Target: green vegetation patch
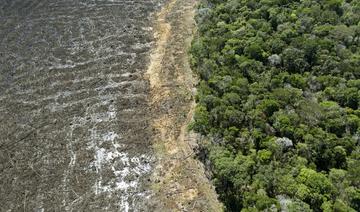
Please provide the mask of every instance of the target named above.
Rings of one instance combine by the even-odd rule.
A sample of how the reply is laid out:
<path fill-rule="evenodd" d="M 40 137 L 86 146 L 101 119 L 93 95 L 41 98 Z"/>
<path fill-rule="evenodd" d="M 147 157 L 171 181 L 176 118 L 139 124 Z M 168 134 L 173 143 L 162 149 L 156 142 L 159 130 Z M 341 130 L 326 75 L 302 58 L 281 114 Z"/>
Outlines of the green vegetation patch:
<path fill-rule="evenodd" d="M 192 44 L 191 53 L 192 68 L 199 75 L 201 80 L 198 86 L 197 107 L 191 128 L 198 132 L 211 138 L 211 144 L 206 146 L 217 191 L 228 211 L 278 211 L 282 209 L 288 211 L 360 211 L 360 28 L 360 1 L 356 0 L 207 0 L 200 4 L 197 15 L 198 33 Z"/>

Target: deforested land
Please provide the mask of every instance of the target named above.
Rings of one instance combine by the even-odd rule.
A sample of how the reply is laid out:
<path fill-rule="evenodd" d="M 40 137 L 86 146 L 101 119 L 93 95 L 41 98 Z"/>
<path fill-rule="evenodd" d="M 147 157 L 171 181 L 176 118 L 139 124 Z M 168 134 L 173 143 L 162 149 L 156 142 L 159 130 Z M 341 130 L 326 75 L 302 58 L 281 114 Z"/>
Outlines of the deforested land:
<path fill-rule="evenodd" d="M 153 211 L 220 211 L 222 207 L 201 163 L 195 157 L 198 135 L 189 133 L 187 127 L 193 116 L 196 77 L 190 69 L 188 53 L 192 37 L 196 30 L 194 19 L 196 0 L 60 0 L 0 0 L 0 211 Z"/>

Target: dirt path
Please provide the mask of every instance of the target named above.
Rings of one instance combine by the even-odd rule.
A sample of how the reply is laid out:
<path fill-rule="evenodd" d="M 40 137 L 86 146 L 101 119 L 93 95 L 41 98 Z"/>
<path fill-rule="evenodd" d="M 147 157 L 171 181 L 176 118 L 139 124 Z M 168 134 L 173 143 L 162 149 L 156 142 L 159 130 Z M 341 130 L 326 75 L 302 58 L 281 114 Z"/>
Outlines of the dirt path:
<path fill-rule="evenodd" d="M 191 71 L 188 60 L 187 53 L 195 29 L 194 16 L 194 8 L 196 4 L 196 0 L 171 0 L 167 4 L 160 12 L 155 23 L 155 36 L 157 40 L 157 44 L 151 56 L 151 63 L 147 72 L 147 76 L 150 82 L 151 90 L 151 106 L 154 118 L 152 123 L 154 130 L 154 146 L 158 159 L 152 179 L 154 194 L 152 205 L 153 209 L 157 211 L 221 211 L 221 206 L 217 199 L 214 189 L 205 176 L 202 164 L 194 158 L 194 148 L 196 148 L 196 141 L 197 137 L 195 134 L 188 132 L 187 127 L 192 118 L 195 104 L 194 99 L 196 79 Z"/>

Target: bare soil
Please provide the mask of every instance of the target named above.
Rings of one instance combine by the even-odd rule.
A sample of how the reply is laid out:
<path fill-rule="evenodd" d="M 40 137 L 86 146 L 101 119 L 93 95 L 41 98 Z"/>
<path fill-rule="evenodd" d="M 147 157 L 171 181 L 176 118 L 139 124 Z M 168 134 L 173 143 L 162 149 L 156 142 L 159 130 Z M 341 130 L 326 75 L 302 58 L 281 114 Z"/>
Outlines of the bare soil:
<path fill-rule="evenodd" d="M 154 114 L 154 118 L 152 122 L 155 132 L 153 139 L 158 161 L 152 176 L 154 196 L 151 198 L 153 210 L 160 211 L 222 211 L 222 205 L 218 202 L 216 193 L 206 177 L 203 165 L 199 161 L 194 158 L 195 151 L 199 137 L 186 129 L 193 116 L 195 103 L 194 101 L 196 78 L 189 66 L 188 49 L 191 43 L 192 37 L 195 31 L 194 14 L 196 0 L 170 0 L 158 15 L 155 24 L 155 37 L 157 40 L 157 44 L 151 56 L 151 62 L 147 73 L 150 83 L 152 113 Z"/>
<path fill-rule="evenodd" d="M 221 206 L 217 200 L 214 190 L 205 175 L 202 164 L 193 158 L 197 135 L 188 132 L 186 128 L 192 117 L 196 79 L 189 67 L 187 53 L 195 28 L 193 19 L 196 0 L 0 0 L 0 211 L 186 211 L 221 211 Z"/>
<path fill-rule="evenodd" d="M 137 211 L 146 210 L 142 203 L 152 194 L 149 190 L 149 180 L 155 159 L 151 144 L 152 130 L 149 103 L 149 81 L 143 77 L 149 62 L 149 55 L 154 43 L 152 24 L 155 12 L 162 6 L 162 0 L 0 0 L 0 211 Z"/>

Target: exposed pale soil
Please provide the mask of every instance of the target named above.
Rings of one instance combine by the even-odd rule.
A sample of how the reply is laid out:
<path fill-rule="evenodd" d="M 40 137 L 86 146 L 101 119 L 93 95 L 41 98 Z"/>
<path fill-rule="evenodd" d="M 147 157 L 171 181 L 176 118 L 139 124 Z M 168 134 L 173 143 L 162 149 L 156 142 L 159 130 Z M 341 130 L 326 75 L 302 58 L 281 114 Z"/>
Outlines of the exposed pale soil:
<path fill-rule="evenodd" d="M 152 199 L 154 209 L 158 211 L 222 211 L 222 206 L 218 201 L 214 189 L 206 178 L 203 165 L 193 157 L 196 149 L 198 136 L 188 131 L 187 127 L 192 118 L 195 104 L 194 100 L 196 79 L 193 74 L 189 64 L 187 51 L 190 45 L 195 28 L 194 17 L 194 10 L 197 0 L 171 0 L 161 11 L 158 15 L 155 25 L 155 36 L 157 39 L 157 45 L 151 56 L 151 63 L 147 72 L 150 83 L 151 99 L 151 105 L 152 111 L 155 117 L 152 123 L 155 129 L 154 144 L 158 160 L 152 178 L 155 195 Z"/>

